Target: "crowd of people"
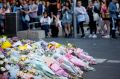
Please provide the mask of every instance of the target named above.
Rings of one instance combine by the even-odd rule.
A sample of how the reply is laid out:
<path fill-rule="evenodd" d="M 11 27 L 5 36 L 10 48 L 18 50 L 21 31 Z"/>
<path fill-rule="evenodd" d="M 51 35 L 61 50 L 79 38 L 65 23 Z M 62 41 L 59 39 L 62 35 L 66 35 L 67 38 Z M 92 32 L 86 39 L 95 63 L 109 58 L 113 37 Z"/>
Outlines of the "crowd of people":
<path fill-rule="evenodd" d="M 6 13 L 15 12 L 20 12 L 21 15 L 22 29 L 25 30 L 29 29 L 28 24 L 32 22 L 38 22 L 40 23 L 36 25 L 36 27 L 40 27 L 43 30 L 45 30 L 45 33 L 46 37 L 50 37 L 50 36 L 54 37 L 58 37 L 59 29 L 60 28 L 62 28 L 63 32 L 63 35 L 66 37 L 72 37 L 73 33 L 73 26 L 74 28 L 73 21 L 73 0 L 33 0 L 12 0 L 12 2 L 8 2 L 5 0 L 0 2 L 0 34 L 4 34 L 5 20 L 5 15 Z M 97 38 L 98 33 L 104 38 L 108 38 L 112 37 L 113 38 L 117 38 L 116 36 L 116 32 L 118 32 L 120 36 L 120 10 L 119 1 L 115 0 L 112 0 L 108 2 L 108 0 L 89 0 L 88 2 L 88 6 L 82 6 L 82 1 L 78 0 L 77 1 L 76 6 L 74 11 L 76 16 L 77 26 L 76 31 L 77 29 L 77 34 L 80 34 L 80 32 L 82 33 L 81 38 L 82 38 L 86 37 L 86 33 L 84 31 L 84 24 L 88 24 L 88 26 L 89 26 L 87 30 L 91 31 L 90 32 L 88 37 L 91 38 Z"/>

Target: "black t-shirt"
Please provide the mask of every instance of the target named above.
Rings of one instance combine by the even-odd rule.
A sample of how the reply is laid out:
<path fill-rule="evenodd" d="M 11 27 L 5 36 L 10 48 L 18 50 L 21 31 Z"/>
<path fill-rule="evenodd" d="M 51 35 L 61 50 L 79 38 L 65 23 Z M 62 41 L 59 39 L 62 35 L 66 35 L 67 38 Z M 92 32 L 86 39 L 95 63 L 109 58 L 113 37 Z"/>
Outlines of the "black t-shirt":
<path fill-rule="evenodd" d="M 49 0 L 50 3 L 54 3 L 58 1 L 56 0 Z"/>
<path fill-rule="evenodd" d="M 50 5 L 50 12 L 53 12 L 54 15 L 57 15 L 57 4 L 57 0 L 49 0 L 50 3 L 56 3 L 55 5 Z"/>

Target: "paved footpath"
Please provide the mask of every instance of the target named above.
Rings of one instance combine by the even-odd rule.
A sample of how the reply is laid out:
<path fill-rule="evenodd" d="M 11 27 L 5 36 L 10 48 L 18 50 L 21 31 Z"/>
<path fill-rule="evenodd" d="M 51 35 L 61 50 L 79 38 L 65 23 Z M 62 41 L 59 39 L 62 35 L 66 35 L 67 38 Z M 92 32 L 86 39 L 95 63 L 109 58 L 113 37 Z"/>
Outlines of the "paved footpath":
<path fill-rule="evenodd" d="M 79 39 L 65 38 L 48 38 L 44 40 L 49 41 L 55 41 L 60 43 L 65 44 L 68 42 L 73 43 L 78 47 L 82 48 L 91 55 L 96 58 L 97 58 L 97 59 L 99 62 L 100 63 L 94 66 L 96 70 L 96 71 L 87 72 L 85 75 L 86 78 L 84 79 L 120 79 L 120 38 L 116 39 L 118 40 L 112 39 L 101 39 L 103 38 L 99 39 L 100 38 L 95 39 L 91 39 L 87 38 L 83 39 L 77 38 Z"/>

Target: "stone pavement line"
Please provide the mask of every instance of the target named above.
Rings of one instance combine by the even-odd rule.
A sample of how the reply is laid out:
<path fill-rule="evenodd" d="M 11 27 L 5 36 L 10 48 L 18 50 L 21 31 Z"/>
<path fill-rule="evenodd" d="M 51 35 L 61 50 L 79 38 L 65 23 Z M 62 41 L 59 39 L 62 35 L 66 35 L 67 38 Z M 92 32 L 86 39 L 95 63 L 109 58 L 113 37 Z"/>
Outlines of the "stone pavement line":
<path fill-rule="evenodd" d="M 120 60 L 108 60 L 107 63 L 113 63 L 120 64 Z"/>
<path fill-rule="evenodd" d="M 103 62 L 109 63 L 113 63 L 120 64 L 120 60 L 109 60 L 100 58 L 96 58 L 96 62 L 99 63 L 105 63 Z"/>
<path fill-rule="evenodd" d="M 104 63 L 107 59 L 96 58 L 96 62 L 99 63 Z"/>

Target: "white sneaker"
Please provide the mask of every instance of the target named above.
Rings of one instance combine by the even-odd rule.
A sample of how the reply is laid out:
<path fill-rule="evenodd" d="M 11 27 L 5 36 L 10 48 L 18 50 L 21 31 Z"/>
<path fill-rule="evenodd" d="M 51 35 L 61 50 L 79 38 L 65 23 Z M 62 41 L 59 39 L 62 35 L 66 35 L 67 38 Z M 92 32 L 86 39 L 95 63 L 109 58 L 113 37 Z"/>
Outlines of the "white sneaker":
<path fill-rule="evenodd" d="M 97 35 L 95 34 L 91 37 L 96 38 L 97 38 Z"/>
<path fill-rule="evenodd" d="M 91 34 L 90 33 L 89 38 L 92 38 L 94 36 Z"/>
<path fill-rule="evenodd" d="M 106 35 L 104 36 L 102 37 L 104 38 L 110 38 L 110 35 Z"/>

